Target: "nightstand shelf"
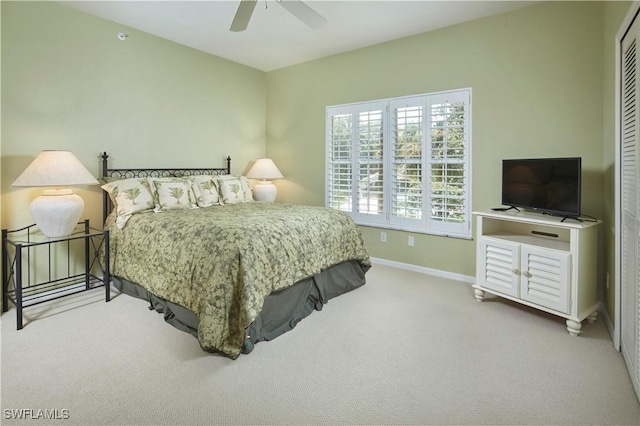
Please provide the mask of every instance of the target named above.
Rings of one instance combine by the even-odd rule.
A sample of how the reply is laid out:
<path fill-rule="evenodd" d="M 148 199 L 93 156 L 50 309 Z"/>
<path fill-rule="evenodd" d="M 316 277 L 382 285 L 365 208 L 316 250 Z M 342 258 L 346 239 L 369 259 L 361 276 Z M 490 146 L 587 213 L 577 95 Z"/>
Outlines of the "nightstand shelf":
<path fill-rule="evenodd" d="M 23 325 L 22 309 L 28 307 L 78 293 L 104 286 L 106 303 L 110 300 L 109 241 L 109 232 L 90 227 L 89 221 L 80 222 L 75 230 L 68 236 L 56 238 L 45 237 L 34 225 L 15 230 L 2 230 L 3 294 L 3 312 L 7 311 L 10 303 L 15 306 L 17 317 L 17 329 L 22 329 Z M 100 254 L 102 249 L 105 253 L 103 266 Z M 103 276 L 96 275 L 98 269 Z M 82 259 L 82 263 L 77 262 L 78 258 Z"/>

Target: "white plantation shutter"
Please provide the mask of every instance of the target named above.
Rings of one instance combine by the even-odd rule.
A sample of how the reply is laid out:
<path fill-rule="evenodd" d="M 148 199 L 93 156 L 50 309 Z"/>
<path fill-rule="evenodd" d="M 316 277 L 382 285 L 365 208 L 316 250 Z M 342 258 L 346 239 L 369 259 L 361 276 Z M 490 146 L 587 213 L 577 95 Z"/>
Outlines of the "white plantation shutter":
<path fill-rule="evenodd" d="M 327 177 L 326 206 L 348 212 L 353 212 L 353 132 L 354 128 L 353 113 L 347 108 L 339 108 L 334 110 L 331 116 L 328 116 L 327 123 L 327 133 L 329 141 L 327 152 Z"/>
<path fill-rule="evenodd" d="M 326 206 L 352 213 L 359 223 L 384 223 L 385 217 L 383 189 L 384 170 L 383 141 L 383 120 L 385 103 L 367 103 L 327 108 L 327 189 Z"/>
<path fill-rule="evenodd" d="M 458 91 L 433 95 L 428 98 L 427 135 L 427 156 L 429 183 L 428 191 L 431 202 L 429 208 L 428 227 L 437 232 L 460 234 L 467 234 L 469 230 L 470 200 L 470 91 Z"/>
<path fill-rule="evenodd" d="M 470 237 L 470 88 L 451 92 L 421 95 L 331 107 L 327 107 L 327 206 L 349 212 L 357 223 L 420 232 L 466 237 Z"/>
<path fill-rule="evenodd" d="M 355 107 L 358 122 L 356 140 L 357 164 L 353 165 L 358 169 L 356 184 L 357 188 L 356 219 L 359 223 L 378 224 L 384 224 L 385 220 L 384 195 L 384 173 L 383 134 L 384 130 L 383 119 L 385 108 L 385 103 L 369 103 Z"/>
<path fill-rule="evenodd" d="M 390 102 L 391 130 L 391 205 L 389 222 L 393 225 L 398 225 L 413 229 L 424 228 L 424 202 L 425 198 L 424 189 L 424 157 L 423 159 L 425 124 L 424 116 L 425 104 L 425 97 L 421 96 L 395 100 Z"/>

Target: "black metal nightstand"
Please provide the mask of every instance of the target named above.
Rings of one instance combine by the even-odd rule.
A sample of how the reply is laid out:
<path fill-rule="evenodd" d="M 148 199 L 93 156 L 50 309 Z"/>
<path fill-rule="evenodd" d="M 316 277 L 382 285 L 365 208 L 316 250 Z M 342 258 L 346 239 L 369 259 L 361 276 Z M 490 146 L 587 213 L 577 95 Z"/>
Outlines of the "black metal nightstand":
<path fill-rule="evenodd" d="M 23 328 L 22 309 L 31 306 L 81 292 L 104 286 L 106 303 L 110 300 L 109 239 L 109 231 L 103 231 L 90 227 L 88 219 L 79 223 L 73 233 L 65 237 L 51 238 L 44 236 L 34 224 L 17 230 L 2 230 L 3 298 L 3 313 L 8 310 L 10 301 L 16 308 L 18 330 Z M 100 270 L 102 277 L 94 274 Z M 103 249 L 105 254 L 100 256 Z"/>

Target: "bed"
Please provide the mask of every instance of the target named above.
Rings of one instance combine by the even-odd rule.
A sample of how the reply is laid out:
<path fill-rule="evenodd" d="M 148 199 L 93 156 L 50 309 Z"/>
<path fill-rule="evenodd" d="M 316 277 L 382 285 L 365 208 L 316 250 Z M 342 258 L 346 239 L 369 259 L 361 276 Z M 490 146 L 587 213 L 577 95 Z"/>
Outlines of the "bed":
<path fill-rule="evenodd" d="M 108 154 L 103 153 L 102 177 L 103 183 L 105 229 L 110 229 L 110 267 L 114 286 L 123 293 L 149 301 L 150 308 L 163 314 L 166 321 L 175 327 L 196 336 L 203 350 L 218 353 L 234 359 L 242 353 L 250 353 L 258 342 L 273 339 L 294 328 L 296 324 L 333 298 L 362 286 L 371 263 L 359 230 L 348 215 L 330 208 L 252 201 L 247 178 L 231 175 L 231 158 L 224 168 L 164 169 L 117 169 L 108 167 Z"/>

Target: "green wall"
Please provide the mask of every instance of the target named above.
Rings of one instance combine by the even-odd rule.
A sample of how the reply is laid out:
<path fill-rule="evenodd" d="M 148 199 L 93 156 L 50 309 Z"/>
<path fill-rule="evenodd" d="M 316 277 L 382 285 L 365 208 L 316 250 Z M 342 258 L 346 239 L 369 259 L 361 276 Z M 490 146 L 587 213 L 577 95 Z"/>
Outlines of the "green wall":
<path fill-rule="evenodd" d="M 10 184 L 42 149 L 69 149 L 94 175 L 99 173 L 99 152 L 109 152 L 114 167 L 145 167 L 224 166 L 227 154 L 233 158 L 233 173 L 246 173 L 251 162 L 265 155 L 266 98 L 265 73 L 255 69 L 226 60 L 50 2 L 1 2 L 2 14 L 2 130 L 2 228 L 17 228 L 31 223 L 28 205 L 41 189 L 10 188 Z M 85 199 L 85 216 L 97 224 L 101 223 L 101 189 L 97 186 L 77 190 Z M 118 41 L 118 32 L 128 33 L 127 41 Z"/>
<path fill-rule="evenodd" d="M 584 181 L 583 209 L 586 214 L 602 218 L 603 202 L 602 126 L 603 121 L 603 4 L 596 2 L 547 2 L 508 13 L 466 23 L 274 71 L 267 74 L 267 152 L 280 168 L 286 179 L 278 182 L 279 200 L 320 205 L 324 202 L 325 106 L 382 98 L 468 87 L 472 87 L 473 169 L 472 208 L 477 211 L 500 205 L 501 159 L 512 157 L 577 156 L 583 157 Z M 416 234 L 414 247 L 408 247 L 406 232 L 387 231 L 388 243 L 380 243 L 380 229 L 362 227 L 366 242 L 373 256 L 471 276 L 475 274 L 475 248 L 474 241 Z"/>

